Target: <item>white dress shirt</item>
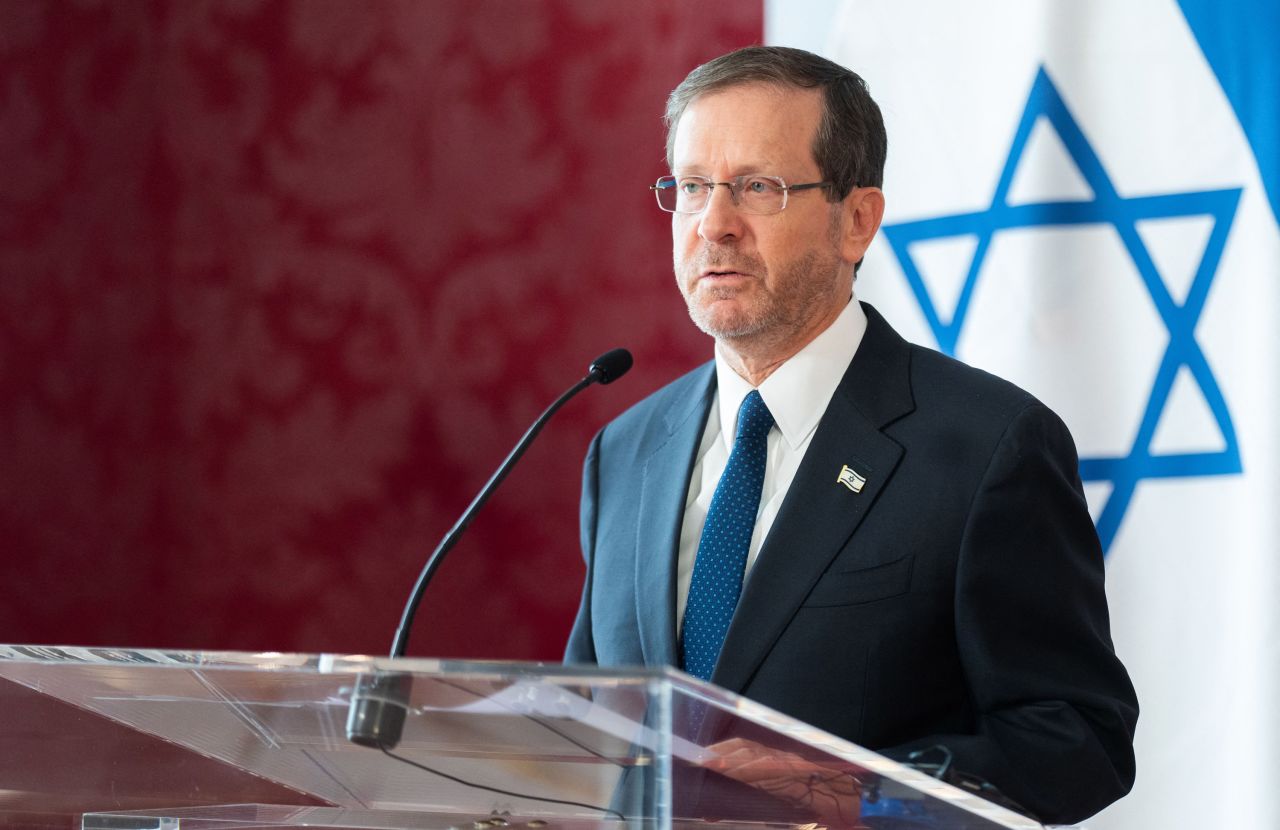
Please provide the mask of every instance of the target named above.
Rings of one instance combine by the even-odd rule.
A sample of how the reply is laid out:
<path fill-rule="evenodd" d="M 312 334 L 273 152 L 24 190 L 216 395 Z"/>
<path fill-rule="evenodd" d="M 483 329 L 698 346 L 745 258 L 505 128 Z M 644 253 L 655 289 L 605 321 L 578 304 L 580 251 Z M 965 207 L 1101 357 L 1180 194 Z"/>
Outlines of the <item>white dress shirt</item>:
<path fill-rule="evenodd" d="M 867 326 L 866 317 L 855 296 L 832 324 L 761 383 L 758 389 L 775 422 L 767 440 L 767 461 L 761 497 L 744 573 L 744 582 L 779 511 L 818 424 L 861 341 Z M 715 357 L 717 388 L 689 483 L 680 538 L 677 567 L 677 628 L 681 629 L 699 541 L 713 495 L 729 459 L 740 405 L 753 387 L 729 366 L 717 345 Z"/>

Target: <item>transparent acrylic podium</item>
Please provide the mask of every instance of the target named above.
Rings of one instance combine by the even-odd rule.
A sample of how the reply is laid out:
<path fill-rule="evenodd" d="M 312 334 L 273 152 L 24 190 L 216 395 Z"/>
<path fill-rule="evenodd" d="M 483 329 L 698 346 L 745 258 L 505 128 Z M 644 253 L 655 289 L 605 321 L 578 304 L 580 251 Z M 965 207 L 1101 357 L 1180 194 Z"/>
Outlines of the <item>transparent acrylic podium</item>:
<path fill-rule="evenodd" d="M 357 656 L 221 653 L 0 646 L 0 825 L 143 830 L 240 830 L 244 828 L 511 828 L 737 828 L 862 827 L 886 830 L 1037 828 L 1039 824 L 885 758 L 674 670 L 617 672 L 557 665 L 385 659 Z M 408 677 L 403 734 L 388 752 L 348 741 L 346 723 L 356 682 L 377 674 Z"/>

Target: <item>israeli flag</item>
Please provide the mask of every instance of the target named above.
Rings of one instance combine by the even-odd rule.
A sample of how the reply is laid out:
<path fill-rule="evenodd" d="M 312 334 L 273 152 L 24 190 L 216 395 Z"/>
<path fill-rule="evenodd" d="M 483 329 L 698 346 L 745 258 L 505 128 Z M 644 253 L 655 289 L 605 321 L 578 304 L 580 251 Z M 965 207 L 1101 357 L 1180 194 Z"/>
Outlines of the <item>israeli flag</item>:
<path fill-rule="evenodd" d="M 1065 418 L 1077 441 L 1086 493 L 1106 554 L 1114 639 L 1139 692 L 1138 779 L 1133 793 L 1088 823 L 1090 828 L 1280 827 L 1280 418 L 1280 4 L 1274 0 L 970 0 L 960 3 L 913 0 L 778 0 L 766 3 L 766 40 L 819 52 L 861 73 L 884 112 L 889 135 L 885 225 L 856 282 L 858 296 L 875 304 L 905 336 L 1010 379 L 1034 393 Z"/>

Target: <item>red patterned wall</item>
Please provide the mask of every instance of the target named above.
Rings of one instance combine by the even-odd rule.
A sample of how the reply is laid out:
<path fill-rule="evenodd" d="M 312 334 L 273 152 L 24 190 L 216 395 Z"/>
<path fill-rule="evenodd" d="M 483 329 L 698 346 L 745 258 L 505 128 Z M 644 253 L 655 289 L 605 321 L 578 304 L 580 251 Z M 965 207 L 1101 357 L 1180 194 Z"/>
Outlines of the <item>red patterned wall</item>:
<path fill-rule="evenodd" d="M 689 325 L 670 274 L 669 232 L 646 187 L 662 170 L 660 112 L 666 92 L 698 61 L 761 38 L 761 4 L 734 0 L 616 3 L 597 0 L 294 0 L 290 2 L 0 0 L 0 580 L 0 641 L 211 648 L 384 652 L 403 600 L 425 556 L 531 420 L 601 352 L 618 344 L 633 349 L 638 367 L 619 385 L 590 390 L 562 411 L 445 565 L 422 610 L 410 653 L 524 659 L 558 658 L 582 578 L 576 532 L 580 461 L 591 434 L 622 407 L 710 355 L 709 343 Z"/>

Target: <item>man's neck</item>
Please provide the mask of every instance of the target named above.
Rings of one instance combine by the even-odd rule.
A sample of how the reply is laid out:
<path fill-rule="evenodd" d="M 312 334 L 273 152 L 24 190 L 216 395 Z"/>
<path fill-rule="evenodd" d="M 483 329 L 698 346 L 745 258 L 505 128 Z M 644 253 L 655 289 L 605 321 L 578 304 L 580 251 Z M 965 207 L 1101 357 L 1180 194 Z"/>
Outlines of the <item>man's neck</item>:
<path fill-rule="evenodd" d="M 735 372 L 752 386 L 757 387 L 777 369 L 800 350 L 804 344 L 780 354 L 775 351 L 759 354 L 740 350 L 728 342 L 722 340 L 717 342 L 721 348 L 721 353 L 727 363 Z"/>
<path fill-rule="evenodd" d="M 738 338 L 717 338 L 717 345 L 724 360 L 735 372 L 753 387 L 757 387 L 784 363 L 802 350 L 830 326 L 844 309 L 842 305 L 808 326 L 798 335 L 791 333 L 783 338 L 777 337 L 764 340 L 761 335 Z"/>

